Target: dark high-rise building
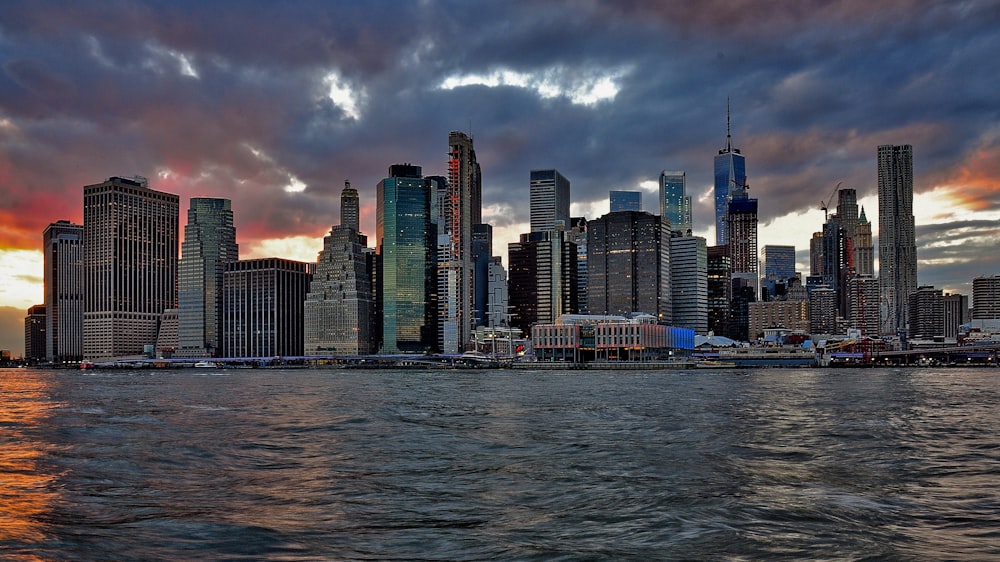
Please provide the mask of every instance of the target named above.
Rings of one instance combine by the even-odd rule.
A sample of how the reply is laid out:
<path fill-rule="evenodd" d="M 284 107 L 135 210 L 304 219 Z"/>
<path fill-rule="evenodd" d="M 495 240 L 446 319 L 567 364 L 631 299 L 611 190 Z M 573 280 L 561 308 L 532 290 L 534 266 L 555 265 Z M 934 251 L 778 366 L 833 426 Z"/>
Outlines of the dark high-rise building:
<path fill-rule="evenodd" d="M 155 346 L 160 318 L 165 310 L 176 307 L 177 298 L 179 209 L 179 196 L 150 189 L 145 178 L 110 177 L 105 183 L 84 186 L 84 303 L 83 354 L 86 359 L 105 359 L 141 356 L 146 352 L 146 346 Z"/>
<path fill-rule="evenodd" d="M 376 237 L 377 267 L 376 302 L 382 320 L 381 353 L 421 353 L 437 350 L 438 306 L 433 297 L 438 290 L 435 249 L 436 231 L 431 221 L 431 182 L 423 179 L 421 166 L 394 165 L 389 168 L 389 176 L 378 183 L 377 192 Z M 462 286 L 460 274 L 471 274 L 471 224 L 467 236 L 462 239 L 470 245 L 465 257 L 470 267 L 457 267 L 453 262 L 443 270 L 450 283 L 445 289 L 453 291 L 437 297 L 446 299 L 445 323 L 461 317 L 462 294 L 471 295 L 471 291 L 463 293 L 456 290 Z M 459 323 L 454 323 L 453 344 L 457 344 Z M 447 337 L 444 345 L 450 345 Z"/>
<path fill-rule="evenodd" d="M 454 303 L 441 318 L 445 337 L 442 346 L 444 352 L 462 352 L 470 342 L 475 317 L 473 258 L 472 254 L 473 224 L 482 224 L 482 185 L 481 170 L 477 160 L 472 138 L 462 132 L 452 131 L 449 136 L 449 149 L 447 196 L 445 201 L 443 222 L 446 226 L 441 233 L 447 236 L 448 243 L 442 246 L 447 252 L 447 256 L 439 256 L 438 260 L 444 264 L 441 283 L 437 290 L 440 303 Z"/>
<path fill-rule="evenodd" d="M 554 323 L 560 315 L 577 313 L 577 252 L 576 245 L 567 240 L 566 232 L 562 230 L 550 230 L 521 234 L 519 242 L 508 244 L 509 263 L 508 281 L 509 291 L 508 296 L 511 313 L 510 325 L 528 332 L 534 323 Z"/>
<path fill-rule="evenodd" d="M 746 184 L 746 166 L 745 157 L 741 154 L 739 149 L 733 148 L 732 144 L 728 105 L 727 101 L 727 136 L 726 147 L 719 152 L 714 161 L 714 174 L 715 180 L 714 187 L 715 209 L 716 242 L 718 246 L 729 244 L 729 223 L 727 218 L 733 189 L 743 189 Z"/>
<path fill-rule="evenodd" d="M 731 275 L 734 281 L 739 278 L 743 280 L 741 287 L 750 287 L 756 296 L 759 282 L 758 230 L 757 199 L 748 197 L 746 186 L 732 190 L 727 217 Z M 733 293 L 734 299 L 737 293 Z"/>
<path fill-rule="evenodd" d="M 862 336 L 876 337 L 880 334 L 878 280 L 870 275 L 857 275 L 848 279 L 847 288 L 847 300 L 849 304 L 849 314 L 850 326 L 860 331 Z"/>
<path fill-rule="evenodd" d="M 823 272 L 823 232 L 814 232 L 810 241 L 810 271 L 809 276 L 816 277 L 822 276 Z"/>
<path fill-rule="evenodd" d="M 178 295 L 178 349 L 176 355 L 183 357 L 207 357 L 216 355 L 221 350 L 222 282 L 226 264 L 239 260 L 231 201 L 227 199 L 195 197 L 190 200 L 181 258 L 179 262 Z"/>
<path fill-rule="evenodd" d="M 854 264 L 855 270 L 858 275 L 875 275 L 874 264 L 874 250 L 871 224 L 868 220 L 862 206 L 858 220 L 856 234 L 854 240 Z"/>
<path fill-rule="evenodd" d="M 587 250 L 588 246 L 587 239 L 588 233 L 586 217 L 571 217 L 571 227 L 568 233 L 568 240 L 576 244 L 577 250 L 577 309 L 580 314 L 589 314 L 588 297 L 588 273 Z"/>
<path fill-rule="evenodd" d="M 570 181 L 553 168 L 546 170 L 530 170 L 530 227 L 532 232 L 552 230 L 559 228 L 568 229 L 570 224 L 569 208 L 570 204 Z"/>
<path fill-rule="evenodd" d="M 708 285 L 707 244 L 704 238 L 687 235 L 681 236 L 675 231 L 674 236 L 670 238 L 670 266 L 672 301 L 672 326 L 691 329 L 697 334 L 705 335 L 708 330 Z"/>
<path fill-rule="evenodd" d="M 657 317 L 659 321 L 668 324 L 672 322 L 672 300 L 670 280 L 670 232 L 667 224 L 658 217 L 647 212 L 624 211 L 605 215 L 588 223 L 588 307 L 591 314 L 625 315 L 631 313 L 646 313 Z"/>
<path fill-rule="evenodd" d="M 730 259 L 728 246 L 712 246 L 707 248 L 707 282 L 708 304 L 708 331 L 717 335 L 725 335 L 729 334 L 730 304 L 732 293 Z"/>
<path fill-rule="evenodd" d="M 944 304 L 942 290 L 929 286 L 921 286 L 909 295 L 908 301 L 909 313 L 909 324 L 908 337 L 916 339 L 930 339 L 944 336 Z"/>
<path fill-rule="evenodd" d="M 262 258 L 227 263 L 223 279 L 223 355 L 227 357 L 251 357 L 302 356 L 304 352 L 304 305 L 315 265 L 279 258 Z"/>
<path fill-rule="evenodd" d="M 945 293 L 943 296 L 943 304 L 944 326 L 943 335 L 947 338 L 957 338 L 960 326 L 967 323 L 971 320 L 969 309 L 968 296 L 960 294 L 949 294 Z"/>
<path fill-rule="evenodd" d="M 821 286 L 812 290 L 810 294 L 810 332 L 814 334 L 833 334 L 837 333 L 837 294 L 833 289 L 825 286 Z"/>
<path fill-rule="evenodd" d="M 642 211 L 642 192 L 636 191 L 612 190 L 610 193 L 610 208 L 611 212 L 628 211 Z"/>
<path fill-rule="evenodd" d="M 377 349 L 375 345 L 375 307 L 373 285 L 373 253 L 367 246 L 367 237 L 357 230 L 358 193 L 345 182 L 341 203 L 341 224 L 333 227 L 328 236 L 324 237 L 324 247 L 320 254 L 304 307 L 305 355 L 358 355 L 374 353 Z"/>
<path fill-rule="evenodd" d="M 764 261 L 764 285 L 768 292 L 770 297 L 776 296 L 783 292 L 780 288 L 787 287 L 790 280 L 796 277 L 796 270 L 795 247 L 784 245 L 765 245 L 763 249 Z"/>
<path fill-rule="evenodd" d="M 473 237 L 472 250 L 474 281 L 474 302 L 475 322 L 478 327 L 487 325 L 489 290 L 489 270 L 492 259 L 492 226 L 488 224 L 474 224 L 473 229 Z"/>
<path fill-rule="evenodd" d="M 83 236 L 83 227 L 63 220 L 48 225 L 43 234 L 44 272 L 44 290 L 46 311 L 45 342 L 45 358 L 52 363 L 77 362 L 83 358 L 83 320 L 84 294 L 83 261 L 84 257 Z"/>
<path fill-rule="evenodd" d="M 30 363 L 37 363 L 46 360 L 46 306 L 42 304 L 30 307 L 27 312 L 24 322 L 24 343 L 25 351 L 24 358 Z"/>
<path fill-rule="evenodd" d="M 880 297 L 882 305 L 882 333 L 892 335 L 908 327 L 908 295 L 917 289 L 917 260 L 915 238 L 915 225 L 912 207 L 913 189 L 913 158 L 911 145 L 880 145 L 878 149 L 878 166 Z"/>
<path fill-rule="evenodd" d="M 686 194 L 686 173 L 682 171 L 669 171 L 663 170 L 659 178 L 659 193 L 660 213 L 663 218 L 669 222 L 672 231 L 683 235 L 688 234 L 692 227 L 692 206 L 691 197 Z"/>

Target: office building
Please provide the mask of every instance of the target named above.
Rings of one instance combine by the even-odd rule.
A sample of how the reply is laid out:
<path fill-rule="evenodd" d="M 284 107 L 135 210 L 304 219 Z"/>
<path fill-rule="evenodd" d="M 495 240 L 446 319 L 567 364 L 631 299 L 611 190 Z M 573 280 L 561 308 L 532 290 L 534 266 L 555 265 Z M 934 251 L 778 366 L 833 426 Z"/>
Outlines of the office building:
<path fill-rule="evenodd" d="M 704 335 L 708 333 L 708 276 L 707 243 L 704 238 L 687 235 L 678 237 L 675 230 L 675 236 L 670 238 L 670 268 L 672 303 L 672 326 L 691 329 L 697 334 Z"/>
<path fill-rule="evenodd" d="M 604 315 L 628 315 L 634 313 L 645 313 L 656 317 L 658 321 L 668 324 L 672 322 L 672 301 L 670 277 L 670 232 L 668 226 L 658 216 L 645 212 L 626 211 L 608 214 L 588 222 L 588 306 L 591 314 Z"/>
<path fill-rule="evenodd" d="M 315 265 L 279 258 L 261 258 L 227 263 L 223 279 L 223 356 L 245 358 L 252 357 L 271 358 L 281 356 L 302 356 L 304 352 L 304 307 Z"/>
<path fill-rule="evenodd" d="M 62 220 L 47 226 L 43 234 L 44 274 L 44 303 L 46 311 L 45 342 L 45 358 L 51 363 L 79 362 L 83 357 L 83 324 L 84 290 L 83 261 L 84 257 L 83 236 L 83 226 Z"/>
<path fill-rule="evenodd" d="M 790 298 L 765 302 L 753 302 L 748 304 L 749 320 L 749 339 L 754 340 L 763 338 L 766 330 L 779 328 L 795 332 L 808 333 L 810 328 L 809 301 L 803 298 Z"/>
<path fill-rule="evenodd" d="M 487 318 L 489 291 L 489 270 L 492 259 L 492 226 L 488 224 L 473 224 L 473 233 L 472 251 L 474 299 L 474 321 L 476 326 L 486 326 Z"/>
<path fill-rule="evenodd" d="M 530 228 L 532 232 L 545 231 L 559 228 L 568 229 L 570 221 L 569 211 L 570 201 L 570 182 L 555 169 L 546 170 L 530 170 Z"/>
<path fill-rule="evenodd" d="M 178 308 L 171 308 L 165 310 L 162 315 L 155 346 L 155 357 L 171 358 L 174 357 L 180 345 L 179 340 L 179 312 Z M 220 303 L 221 301 L 221 283 L 220 285 Z M 219 319 L 221 327 L 221 310 Z M 217 351 L 222 352 L 221 345 Z"/>
<path fill-rule="evenodd" d="M 726 147 L 720 150 L 714 161 L 714 186 L 716 245 L 721 246 L 729 243 L 729 222 L 727 217 L 729 212 L 729 206 L 734 189 L 745 189 L 746 183 L 746 166 L 745 157 L 740 151 L 732 146 L 731 130 L 728 103 L 727 101 L 727 134 Z"/>
<path fill-rule="evenodd" d="M 810 271 L 809 276 L 814 277 L 820 277 L 823 273 L 823 232 L 814 232 L 810 240 Z"/>
<path fill-rule="evenodd" d="M 509 324 L 526 332 L 536 323 L 554 323 L 560 315 L 576 313 L 577 294 L 577 252 L 575 244 L 569 241 L 564 230 L 549 230 L 521 234 L 519 241 L 508 245 L 509 268 L 508 275 L 508 296 L 511 319 Z"/>
<path fill-rule="evenodd" d="M 346 183 L 341 195 L 341 220 L 324 239 L 324 246 L 318 257 L 318 261 L 304 305 L 304 355 L 363 355 L 375 352 L 375 300 L 373 286 L 374 252 L 367 247 L 367 237 L 358 231 L 358 192 Z"/>
<path fill-rule="evenodd" d="M 978 320 L 983 319 L 1000 319 L 1000 275 L 989 275 L 974 278 L 972 283 L 973 287 L 972 301 L 972 319 Z"/>
<path fill-rule="evenodd" d="M 46 360 L 46 306 L 42 304 L 32 306 L 28 310 L 24 322 L 24 345 L 25 349 L 24 358 L 29 363 L 36 364 Z"/>
<path fill-rule="evenodd" d="M 707 248 L 707 263 L 708 325 L 709 333 L 722 336 L 729 334 L 730 301 L 732 294 L 730 259 L 728 246 L 712 246 Z"/>
<path fill-rule="evenodd" d="M 731 278 L 744 280 L 743 285 L 752 288 L 753 301 L 758 293 L 759 277 L 758 232 L 757 199 L 748 197 L 746 185 L 731 192 L 727 217 L 730 258 Z"/>
<path fill-rule="evenodd" d="M 882 306 L 882 334 L 894 335 L 900 330 L 906 330 L 908 323 L 908 295 L 917 289 L 917 260 L 915 240 L 915 225 L 912 207 L 913 191 L 913 163 L 912 146 L 880 145 L 878 149 L 878 168 L 880 295 Z"/>
<path fill-rule="evenodd" d="M 179 196 L 150 189 L 145 178 L 110 177 L 105 183 L 84 186 L 84 301 L 83 354 L 85 359 L 96 360 L 142 356 L 155 344 L 161 314 L 167 309 L 176 307 L 177 298 L 179 212 Z"/>
<path fill-rule="evenodd" d="M 463 314 L 461 295 L 471 296 L 471 290 L 463 292 L 462 274 L 471 273 L 471 224 L 468 237 L 463 238 L 470 246 L 465 258 L 469 263 L 469 268 L 448 259 L 444 268 L 446 285 L 438 286 L 435 250 L 436 231 L 431 222 L 431 183 L 421 177 L 422 167 L 404 164 L 390 166 L 388 177 L 379 182 L 377 189 L 376 236 L 377 267 L 376 286 L 377 316 L 382 319 L 381 353 L 423 353 L 437 350 L 439 310 L 433 296 L 443 290 L 443 320 L 452 326 L 451 338 L 444 342 L 445 352 L 454 352 L 460 345 L 460 318 L 472 318 Z M 471 308 L 465 308 L 463 312 L 471 314 Z M 458 257 L 457 251 L 448 257 Z M 446 241 L 455 242 L 450 235 Z M 447 251 L 448 243 L 442 246 Z"/>
<path fill-rule="evenodd" d="M 587 250 L 588 246 L 587 241 L 588 232 L 587 227 L 587 221 L 585 217 L 571 217 L 571 227 L 568 233 L 568 240 L 576 245 L 577 251 L 577 309 L 580 314 L 589 314 L 588 297 L 588 273 Z"/>
<path fill-rule="evenodd" d="M 763 249 L 764 263 L 764 273 L 763 282 L 764 288 L 768 294 L 768 298 L 763 300 L 770 300 L 777 296 L 784 294 L 784 288 L 788 287 L 788 282 L 796 277 L 795 246 L 779 245 L 765 245 Z"/>
<path fill-rule="evenodd" d="M 612 190 L 610 193 L 610 208 L 611 212 L 628 211 L 642 211 L 642 192 L 636 191 Z"/>
<path fill-rule="evenodd" d="M 952 294 L 944 293 L 942 298 L 944 322 L 943 334 L 945 338 L 957 338 L 959 333 L 959 327 L 971 321 L 969 309 L 968 296 L 960 294 Z"/>
<path fill-rule="evenodd" d="M 190 202 L 179 264 L 178 293 L 178 317 L 179 327 L 177 357 L 214 357 L 221 349 L 221 320 L 222 306 L 221 287 L 226 264 L 239 260 L 231 201 L 227 199 L 195 197 Z"/>
<path fill-rule="evenodd" d="M 837 334 L 837 293 L 831 288 L 823 286 L 813 289 L 810 295 L 810 332 L 813 334 Z"/>
<path fill-rule="evenodd" d="M 691 197 L 686 194 L 686 173 L 682 171 L 671 171 L 663 170 L 659 177 L 659 210 L 662 217 L 669 222 L 671 230 L 682 235 L 688 234 L 692 229 L 692 204 Z"/>
<path fill-rule="evenodd" d="M 508 311 L 509 301 L 507 272 L 502 263 L 502 258 L 498 256 L 493 256 L 490 263 L 488 288 L 489 292 L 488 324 L 490 328 L 508 325 Z"/>

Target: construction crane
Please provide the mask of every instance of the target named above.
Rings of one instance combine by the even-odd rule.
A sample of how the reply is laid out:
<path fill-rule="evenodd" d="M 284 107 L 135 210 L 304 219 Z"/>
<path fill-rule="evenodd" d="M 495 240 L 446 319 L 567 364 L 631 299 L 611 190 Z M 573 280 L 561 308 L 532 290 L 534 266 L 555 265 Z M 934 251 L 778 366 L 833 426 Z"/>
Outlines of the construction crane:
<path fill-rule="evenodd" d="M 821 208 L 824 212 L 824 222 L 826 222 L 828 217 L 828 210 L 834 199 L 842 183 L 843 182 L 838 182 L 829 197 L 826 201 L 821 201 Z"/>

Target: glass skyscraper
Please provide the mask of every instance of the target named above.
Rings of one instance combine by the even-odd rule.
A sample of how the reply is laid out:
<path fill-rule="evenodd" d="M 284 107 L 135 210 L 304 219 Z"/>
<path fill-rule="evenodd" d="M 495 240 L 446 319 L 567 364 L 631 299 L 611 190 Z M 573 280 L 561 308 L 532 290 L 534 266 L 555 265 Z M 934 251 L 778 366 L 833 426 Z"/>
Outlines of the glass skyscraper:
<path fill-rule="evenodd" d="M 49 225 L 43 233 L 44 271 L 44 288 L 46 315 L 45 346 L 45 357 L 50 361 L 56 363 L 79 361 L 83 358 L 83 303 L 84 297 L 83 262 L 84 250 L 83 243 L 84 227 L 64 220 Z"/>
<path fill-rule="evenodd" d="M 181 258 L 179 262 L 178 295 L 178 345 L 177 356 L 188 357 L 207 357 L 216 355 L 221 349 L 222 282 L 226 264 L 239 260 L 231 201 L 227 199 L 195 197 L 190 200 Z"/>
<path fill-rule="evenodd" d="M 746 184 L 746 167 L 745 158 L 738 149 L 732 147 L 730 126 L 727 107 L 727 138 L 726 147 L 718 152 L 714 161 L 714 170 L 715 182 L 714 186 L 715 206 L 716 245 L 724 245 L 729 243 L 727 216 L 731 199 L 734 190 L 743 188 Z"/>
<path fill-rule="evenodd" d="M 610 212 L 629 211 L 642 211 L 642 192 L 638 191 L 632 191 L 614 190 L 610 192 Z"/>
<path fill-rule="evenodd" d="M 662 217 L 670 222 L 670 227 L 673 232 L 677 232 L 683 235 L 692 229 L 692 206 L 691 197 L 686 194 L 686 173 L 682 171 L 664 171 L 660 173 L 659 182 L 660 213 Z"/>
<path fill-rule="evenodd" d="M 558 225 L 568 230 L 570 226 L 570 181 L 553 168 L 546 170 L 530 170 L 530 228 L 532 232 L 552 230 Z"/>
<path fill-rule="evenodd" d="M 435 351 L 437 333 L 435 320 L 437 311 L 434 295 L 436 288 L 436 265 L 434 253 L 436 234 L 431 222 L 431 182 L 422 178 L 422 167 L 404 164 L 390 166 L 388 177 L 379 182 L 377 189 L 376 235 L 377 239 L 377 299 L 382 319 L 382 354 Z"/>

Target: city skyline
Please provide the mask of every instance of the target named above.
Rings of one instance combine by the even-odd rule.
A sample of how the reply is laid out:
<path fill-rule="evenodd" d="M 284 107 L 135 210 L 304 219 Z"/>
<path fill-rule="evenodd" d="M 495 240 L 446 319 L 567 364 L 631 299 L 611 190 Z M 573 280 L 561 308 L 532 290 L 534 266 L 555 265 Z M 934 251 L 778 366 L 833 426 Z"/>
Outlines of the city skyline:
<path fill-rule="evenodd" d="M 198 6 L 127 3 L 118 8 L 13 2 L 0 7 L 0 39 L 4 46 L 0 77 L 0 167 L 5 202 L 0 229 L 0 348 L 20 351 L 26 308 L 43 302 L 42 231 L 60 219 L 82 224 L 82 187 L 115 175 L 145 175 L 153 189 L 178 194 L 183 209 L 193 196 L 231 199 L 242 254 L 314 261 L 339 213 L 339 192 L 345 178 L 360 192 L 362 233 L 374 237 L 375 187 L 389 164 L 413 161 L 429 175 L 448 173 L 441 140 L 452 129 L 472 132 L 482 170 L 483 222 L 493 224 L 494 253 L 505 257 L 507 244 L 529 229 L 527 174 L 532 169 L 558 169 L 574 182 L 570 215 L 595 219 L 607 212 L 610 190 L 641 190 L 645 209 L 657 209 L 657 175 L 664 169 L 685 171 L 693 206 L 693 234 L 713 240 L 712 159 L 726 143 L 726 97 L 732 98 L 732 141 L 746 157 L 750 196 L 759 200 L 759 245 L 795 245 L 799 272 L 806 270 L 809 237 L 823 226 L 821 203 L 836 183 L 855 190 L 871 224 L 877 225 L 876 146 L 912 144 L 919 283 L 971 295 L 971 279 L 1000 272 L 1000 259 L 987 250 L 999 240 L 1000 144 L 996 106 L 987 79 L 1000 64 L 993 55 L 1000 42 L 1000 7 L 986 2 L 741 4 L 737 2 L 644 4 L 470 5 L 432 2 L 351 6 L 311 3 L 238 11 L 226 3 Z M 403 40 L 390 43 L 375 39 L 398 32 Z"/>

